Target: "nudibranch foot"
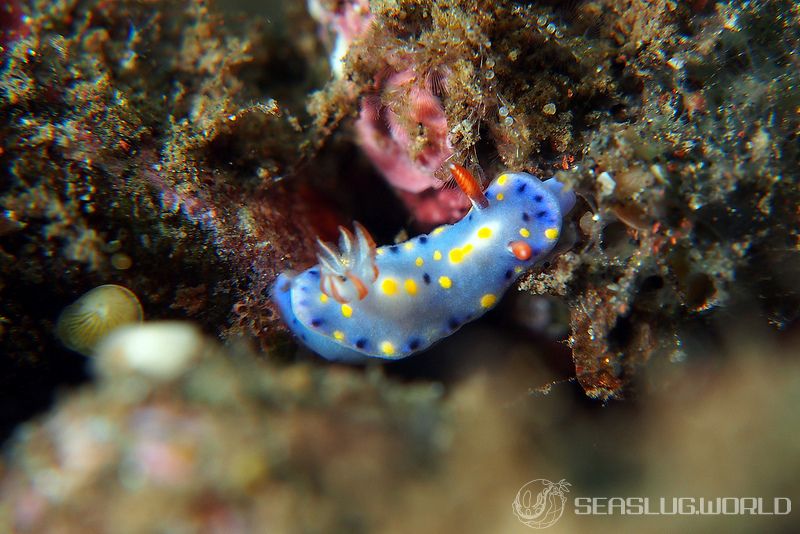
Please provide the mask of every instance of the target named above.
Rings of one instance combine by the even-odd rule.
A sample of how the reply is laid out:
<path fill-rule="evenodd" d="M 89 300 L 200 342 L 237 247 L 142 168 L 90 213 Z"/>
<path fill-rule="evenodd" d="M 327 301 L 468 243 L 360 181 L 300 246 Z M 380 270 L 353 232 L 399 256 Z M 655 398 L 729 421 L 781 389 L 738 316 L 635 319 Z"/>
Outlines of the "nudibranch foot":
<path fill-rule="evenodd" d="M 452 168 L 469 190 L 474 206 L 465 217 L 453 225 L 446 225 L 402 243 L 377 248 L 364 228 L 356 223 L 355 234 L 343 229 L 338 253 L 329 245 L 320 243 L 319 264 L 296 275 L 281 274 L 273 287 L 273 296 L 289 328 L 309 348 L 329 360 L 355 362 L 371 359 L 393 360 L 403 358 L 426 348 L 492 308 L 504 292 L 529 267 L 549 255 L 560 236 L 563 215 L 574 205 L 574 194 L 552 179 L 544 183 L 528 173 L 503 173 L 478 195 L 470 182 L 478 183 L 464 168 Z"/>

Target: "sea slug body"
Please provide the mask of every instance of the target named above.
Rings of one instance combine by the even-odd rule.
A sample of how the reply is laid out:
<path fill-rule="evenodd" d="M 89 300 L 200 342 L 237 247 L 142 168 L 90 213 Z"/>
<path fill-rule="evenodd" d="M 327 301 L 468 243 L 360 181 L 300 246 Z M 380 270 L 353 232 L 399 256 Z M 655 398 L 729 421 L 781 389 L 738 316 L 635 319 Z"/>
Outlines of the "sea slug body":
<path fill-rule="evenodd" d="M 473 202 L 473 209 L 456 224 L 438 227 L 429 234 L 417 236 L 403 243 L 377 248 L 366 230 L 356 222 L 354 234 L 343 228 L 339 252 L 320 242 L 319 264 L 299 274 L 282 273 L 273 286 L 273 295 L 289 328 L 310 349 L 329 360 L 357 362 L 372 358 L 400 359 L 422 350 L 487 312 L 520 274 L 551 251 L 560 234 L 563 215 L 569 211 L 575 202 L 574 194 L 563 190 L 562 184 L 553 179 L 542 182 L 530 174 L 519 172 L 502 174 L 490 184 L 484 195 L 479 188 L 465 187 L 464 181 L 475 181 L 463 167 L 450 165 L 456 180 Z"/>

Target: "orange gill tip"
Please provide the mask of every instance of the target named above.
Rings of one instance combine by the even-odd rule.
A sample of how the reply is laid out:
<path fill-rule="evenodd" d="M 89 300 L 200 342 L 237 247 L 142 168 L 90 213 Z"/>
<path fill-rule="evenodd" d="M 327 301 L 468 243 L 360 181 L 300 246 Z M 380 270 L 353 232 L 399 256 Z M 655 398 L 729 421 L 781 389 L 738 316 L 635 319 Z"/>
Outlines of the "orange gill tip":
<path fill-rule="evenodd" d="M 468 197 L 474 206 L 478 209 L 483 209 L 489 206 L 489 202 L 482 190 L 481 186 L 475 177 L 467 169 L 460 165 L 450 162 L 448 166 L 451 173 L 456 182 L 461 189 Z"/>
<path fill-rule="evenodd" d="M 532 248 L 527 242 L 523 241 L 514 241 L 509 244 L 509 249 L 514 255 L 517 259 L 521 261 L 525 261 L 529 259 L 532 255 Z"/>
<path fill-rule="evenodd" d="M 374 257 L 376 250 L 376 243 L 374 239 L 371 235 L 369 231 L 360 223 L 358 221 L 354 221 L 354 227 L 356 232 L 356 236 L 359 238 L 359 242 L 363 242 L 368 248 L 372 256 Z"/>
<path fill-rule="evenodd" d="M 320 283 L 320 288 L 321 292 L 327 295 L 337 301 L 339 304 L 344 304 L 350 301 L 342 295 L 332 277 L 327 277 L 322 279 Z"/>
<path fill-rule="evenodd" d="M 347 277 L 353 284 L 356 287 L 358 300 L 362 300 L 366 297 L 368 293 L 368 289 L 361 279 L 355 275 L 348 273 Z"/>

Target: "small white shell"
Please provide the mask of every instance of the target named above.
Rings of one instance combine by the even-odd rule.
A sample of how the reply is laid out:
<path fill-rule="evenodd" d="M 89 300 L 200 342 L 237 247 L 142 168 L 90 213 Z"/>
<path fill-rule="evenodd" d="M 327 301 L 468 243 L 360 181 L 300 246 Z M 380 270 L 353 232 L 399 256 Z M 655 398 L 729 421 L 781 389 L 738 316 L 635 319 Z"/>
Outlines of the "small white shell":
<path fill-rule="evenodd" d="M 124 324 L 142 322 L 143 312 L 140 302 L 134 293 L 128 289 L 118 285 L 108 284 L 93 288 L 63 310 L 58 319 L 56 327 L 56 334 L 64 345 L 70 349 L 88 356 L 92 354 L 99 340 L 111 331 Z"/>
<path fill-rule="evenodd" d="M 199 357 L 208 342 L 197 327 L 190 323 L 174 321 L 159 321 L 123 326 L 104 338 L 97 346 L 95 365 L 104 375 L 138 373 L 157 380 L 170 380 L 177 377 L 187 369 L 192 361 Z"/>

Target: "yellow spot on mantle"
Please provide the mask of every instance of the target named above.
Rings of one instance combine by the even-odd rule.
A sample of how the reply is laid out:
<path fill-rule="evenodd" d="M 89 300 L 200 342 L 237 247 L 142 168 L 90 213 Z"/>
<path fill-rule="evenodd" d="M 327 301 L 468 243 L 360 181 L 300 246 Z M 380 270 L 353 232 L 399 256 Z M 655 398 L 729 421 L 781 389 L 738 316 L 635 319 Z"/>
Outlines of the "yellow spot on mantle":
<path fill-rule="evenodd" d="M 459 248 L 455 248 L 449 251 L 449 261 L 455 264 L 459 263 L 463 260 L 464 256 L 463 250 Z"/>
<path fill-rule="evenodd" d="M 344 340 L 345 336 L 343 332 L 339 330 L 337 330 L 333 332 L 333 336 L 336 340 L 340 341 Z"/>
<path fill-rule="evenodd" d="M 319 299 L 321 303 L 325 303 L 328 302 L 329 298 L 326 294 L 320 292 Z"/>
<path fill-rule="evenodd" d="M 493 294 L 484 294 L 480 300 L 480 305 L 484 308 L 489 308 L 495 304 L 497 297 Z"/>
<path fill-rule="evenodd" d="M 379 248 L 376 250 L 376 254 L 379 255 L 383 255 L 385 253 L 385 249 L 383 248 Z"/>
<path fill-rule="evenodd" d="M 404 244 L 404 249 L 409 251 L 413 249 L 414 247 L 413 243 L 409 241 Z"/>
<path fill-rule="evenodd" d="M 450 250 L 448 254 L 449 260 L 451 263 L 456 264 L 461 263 L 472 251 L 474 247 L 471 243 L 467 243 L 462 247 L 457 247 Z"/>
<path fill-rule="evenodd" d="M 554 228 L 550 228 L 544 231 L 544 233 L 546 238 L 552 240 L 557 238 L 559 234 L 558 229 Z"/>
<path fill-rule="evenodd" d="M 519 233 L 522 237 L 527 238 L 531 236 L 530 231 L 526 228 L 522 228 L 519 231 Z"/>
<path fill-rule="evenodd" d="M 417 291 L 417 286 L 414 280 L 412 279 L 406 279 L 404 283 L 405 290 L 407 291 L 409 295 L 416 295 Z"/>
<path fill-rule="evenodd" d="M 384 341 L 380 344 L 380 348 L 383 353 L 390 356 L 394 354 L 395 352 L 395 348 L 393 344 L 388 341 Z"/>
<path fill-rule="evenodd" d="M 496 196 L 496 198 L 498 201 L 502 201 L 504 199 L 504 195 L 503 193 L 499 193 Z"/>
<path fill-rule="evenodd" d="M 347 304 L 342 304 L 341 307 L 341 312 L 344 317 L 348 318 L 352 316 L 353 311 L 351 306 Z"/>
<path fill-rule="evenodd" d="M 442 259 L 442 254 L 439 250 L 435 250 L 437 251 L 434 251 L 433 258 L 435 261 L 438 261 Z"/>
<path fill-rule="evenodd" d="M 449 289 L 452 285 L 452 282 L 450 278 L 446 276 L 443 276 L 439 277 L 438 281 L 441 287 L 445 289 Z"/>
<path fill-rule="evenodd" d="M 508 175 L 507 174 L 503 174 L 498 177 L 497 182 L 498 185 L 505 185 L 508 179 Z"/>
<path fill-rule="evenodd" d="M 415 261 L 415 265 L 418 267 L 422 267 L 424 265 L 424 261 L 422 257 L 417 257 Z"/>
<path fill-rule="evenodd" d="M 484 239 L 491 237 L 492 233 L 491 229 L 487 227 L 483 227 L 478 230 L 477 235 L 479 238 Z"/>
<path fill-rule="evenodd" d="M 382 281 L 380 288 L 381 287 L 382 292 L 388 295 L 394 295 L 397 291 L 397 282 L 391 278 L 387 278 Z"/>
<path fill-rule="evenodd" d="M 445 231 L 445 226 L 441 226 L 439 227 L 438 227 L 431 232 L 431 235 L 438 235 Z"/>

